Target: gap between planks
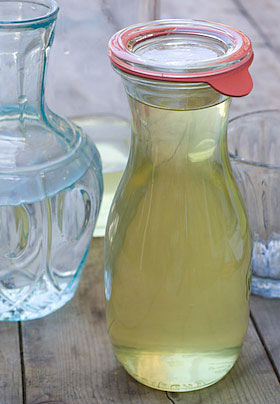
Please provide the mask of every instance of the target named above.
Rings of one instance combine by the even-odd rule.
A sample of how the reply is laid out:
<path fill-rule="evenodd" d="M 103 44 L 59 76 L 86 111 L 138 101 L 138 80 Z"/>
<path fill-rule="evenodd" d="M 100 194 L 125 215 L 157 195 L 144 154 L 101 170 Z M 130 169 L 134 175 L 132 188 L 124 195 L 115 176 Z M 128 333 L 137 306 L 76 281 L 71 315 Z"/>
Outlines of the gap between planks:
<path fill-rule="evenodd" d="M 258 326 L 257 322 L 254 317 L 253 313 L 251 311 L 250 316 L 251 319 L 257 334 L 263 346 L 269 360 L 275 373 L 280 385 L 280 374 L 277 367 L 275 362 L 267 345 Z"/>
<path fill-rule="evenodd" d="M 22 327 L 22 326 L 21 322 L 18 322 L 18 330 L 19 348 L 20 358 L 21 372 L 22 392 L 22 403 L 25 404 L 26 404 L 26 389 L 25 370 L 24 357 L 23 346 Z"/>

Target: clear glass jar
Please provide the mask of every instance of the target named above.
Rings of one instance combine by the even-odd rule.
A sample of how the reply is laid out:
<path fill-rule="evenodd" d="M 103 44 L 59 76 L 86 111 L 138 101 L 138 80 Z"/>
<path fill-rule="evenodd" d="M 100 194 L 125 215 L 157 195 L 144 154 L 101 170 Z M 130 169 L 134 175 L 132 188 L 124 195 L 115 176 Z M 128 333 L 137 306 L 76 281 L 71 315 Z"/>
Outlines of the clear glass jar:
<path fill-rule="evenodd" d="M 106 311 L 109 334 L 117 357 L 128 372 L 137 380 L 151 387 L 169 391 L 186 391 L 199 389 L 217 382 L 230 370 L 237 358 L 246 334 L 249 312 L 251 237 L 243 203 L 232 173 L 227 152 L 226 130 L 231 95 L 245 95 L 253 86 L 247 69 L 253 57 L 249 40 L 240 33 L 224 26 L 208 22 L 166 20 L 128 28 L 115 35 L 111 40 L 109 48 L 110 56 L 116 70 L 122 77 L 128 96 L 132 117 L 132 135 L 129 161 L 113 202 L 108 221 L 105 242 L 105 283 Z M 242 59 L 244 64 L 237 73 L 244 77 L 243 85 L 234 85 L 234 77 L 229 75 L 233 65 Z"/>
<path fill-rule="evenodd" d="M 263 110 L 239 116 L 230 121 L 228 132 L 228 142 L 232 168 L 246 206 L 250 225 L 253 234 L 252 277 L 252 293 L 266 297 L 275 298 L 280 298 L 280 218 L 279 214 L 280 198 L 280 160 L 279 156 L 280 144 L 279 130 L 280 124 L 280 110 Z"/>
<path fill-rule="evenodd" d="M 129 152 L 130 130 L 130 117 L 125 94 L 121 81 L 118 76 L 113 73 L 107 54 L 108 41 L 115 32 L 126 26 L 155 19 L 157 6 L 157 0 L 130 0 L 125 2 L 125 13 L 123 0 L 57 0 L 60 7 L 60 15 L 56 28 L 56 33 L 52 51 L 50 57 L 48 71 L 47 99 L 50 107 L 59 113 L 71 119 L 84 130 L 95 143 L 101 155 L 103 168 L 104 188 L 104 195 L 94 235 L 104 237 L 106 224 L 113 197 L 126 165 Z"/>
<path fill-rule="evenodd" d="M 87 255 L 102 196 L 102 181 L 101 162 L 97 149 L 80 129 L 69 121 L 53 113 L 46 104 L 44 96 L 45 90 L 44 83 L 47 59 L 53 39 L 55 22 L 58 10 L 56 2 L 52 0 L 0 1 L 0 53 L 1 69 L 0 82 L 1 86 L 0 103 L 0 222 L 1 229 L 0 241 L 0 320 L 27 320 L 41 317 L 58 309 L 74 296 Z"/>

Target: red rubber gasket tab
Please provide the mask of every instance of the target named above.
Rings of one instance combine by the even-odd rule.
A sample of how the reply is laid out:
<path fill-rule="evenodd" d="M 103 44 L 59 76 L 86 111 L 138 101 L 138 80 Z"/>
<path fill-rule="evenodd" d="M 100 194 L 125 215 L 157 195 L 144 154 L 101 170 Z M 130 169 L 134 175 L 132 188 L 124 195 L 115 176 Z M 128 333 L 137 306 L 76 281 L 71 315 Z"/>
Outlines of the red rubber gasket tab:
<path fill-rule="evenodd" d="M 153 21 L 145 25 L 138 25 L 126 28 L 114 35 L 109 42 L 109 56 L 113 65 L 119 69 L 130 74 L 154 80 L 177 82 L 206 82 L 219 92 L 229 96 L 240 97 L 249 94 L 252 89 L 253 85 L 252 79 L 248 69 L 252 62 L 253 58 L 253 52 L 250 39 L 243 33 L 230 27 L 205 21 L 193 21 L 193 27 L 191 20 L 164 20 L 160 21 Z M 162 68 L 140 57 L 134 51 L 138 46 L 150 39 L 162 37 L 173 34 L 182 36 L 183 34 L 207 36 L 219 40 L 224 37 L 226 41 L 231 42 L 232 50 L 222 58 L 213 59 L 209 66 L 201 65 L 201 68 L 191 70 L 173 69 Z"/>

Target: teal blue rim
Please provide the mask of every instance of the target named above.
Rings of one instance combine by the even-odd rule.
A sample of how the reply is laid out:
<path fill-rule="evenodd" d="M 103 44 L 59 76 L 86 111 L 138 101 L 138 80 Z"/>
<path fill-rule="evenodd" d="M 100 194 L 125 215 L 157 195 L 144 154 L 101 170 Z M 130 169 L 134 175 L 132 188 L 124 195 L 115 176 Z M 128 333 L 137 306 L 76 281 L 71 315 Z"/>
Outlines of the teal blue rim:
<path fill-rule="evenodd" d="M 43 1 L 37 0 L 0 0 L 0 3 L 8 2 L 11 3 L 27 3 L 42 6 L 46 8 L 46 13 L 45 13 L 38 17 L 28 19 L 18 20 L 1 20 L 1 14 L 0 17 L 0 29 L 5 28 L 34 28 L 41 25 L 46 25 L 51 22 L 53 22 L 56 18 L 59 10 L 59 6 L 55 0 L 47 0 Z"/>

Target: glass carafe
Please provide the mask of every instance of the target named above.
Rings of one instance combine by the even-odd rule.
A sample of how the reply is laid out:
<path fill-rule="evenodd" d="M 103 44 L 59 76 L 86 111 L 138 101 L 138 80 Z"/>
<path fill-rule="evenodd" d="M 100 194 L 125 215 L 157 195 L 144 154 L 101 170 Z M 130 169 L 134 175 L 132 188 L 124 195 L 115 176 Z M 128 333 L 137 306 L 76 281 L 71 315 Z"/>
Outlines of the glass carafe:
<path fill-rule="evenodd" d="M 78 127 L 50 111 L 44 101 L 44 84 L 47 57 L 53 40 L 55 22 L 58 10 L 57 4 L 52 0 L 15 1 L 0 1 L 0 55 L 1 67 L 0 82 L 1 86 L 0 99 L 0 225 L 1 229 L 0 242 L 0 320 L 23 320 L 41 317 L 59 308 L 72 298 L 77 287 L 88 251 L 91 238 L 102 196 L 102 178 L 100 157 L 95 147 Z"/>
<path fill-rule="evenodd" d="M 246 334 L 249 311 L 251 236 L 242 200 L 234 179 L 228 158 L 226 132 L 231 95 L 244 95 L 250 91 L 252 84 L 248 71 L 252 58 L 250 41 L 240 33 L 219 25 L 202 22 L 167 20 L 129 28 L 118 33 L 112 38 L 109 47 L 111 59 L 117 71 L 122 77 L 128 96 L 132 118 L 132 135 L 129 161 L 113 202 L 107 226 L 105 244 L 105 283 L 106 311 L 109 334 L 117 357 L 128 372 L 137 380 L 151 387 L 171 391 L 187 391 L 203 388 L 219 380 L 231 369 L 237 358 Z M 233 86 L 235 78 L 223 70 L 228 57 L 234 54 L 232 35 L 240 42 L 247 42 L 239 56 L 244 61 L 236 74 L 240 77 Z M 208 72 L 215 71 L 215 76 Z"/>

